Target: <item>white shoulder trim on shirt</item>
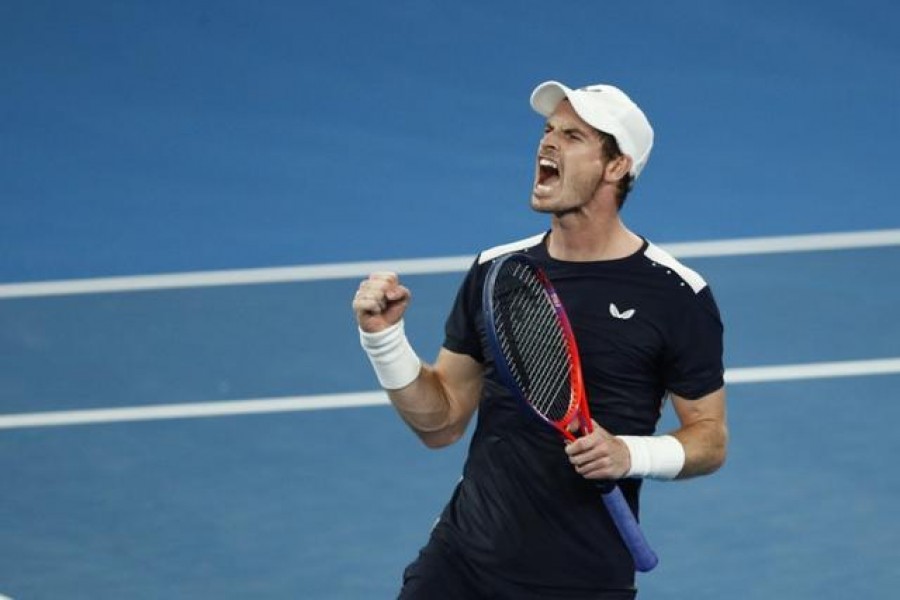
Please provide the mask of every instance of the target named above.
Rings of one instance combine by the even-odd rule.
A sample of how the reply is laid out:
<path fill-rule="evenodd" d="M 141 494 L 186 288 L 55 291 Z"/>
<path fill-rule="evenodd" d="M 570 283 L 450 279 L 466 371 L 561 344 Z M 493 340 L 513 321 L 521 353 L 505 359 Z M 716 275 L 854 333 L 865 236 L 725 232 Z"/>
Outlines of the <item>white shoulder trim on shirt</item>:
<path fill-rule="evenodd" d="M 652 243 L 649 243 L 644 255 L 651 260 L 670 269 L 680 276 L 691 287 L 695 294 L 700 292 L 708 285 L 701 275 L 681 263 L 666 251 Z"/>
<path fill-rule="evenodd" d="M 478 259 L 478 264 L 483 264 L 502 255 L 535 246 L 539 243 L 546 234 L 546 231 L 542 233 L 520 240 L 491 248 L 480 253 Z"/>

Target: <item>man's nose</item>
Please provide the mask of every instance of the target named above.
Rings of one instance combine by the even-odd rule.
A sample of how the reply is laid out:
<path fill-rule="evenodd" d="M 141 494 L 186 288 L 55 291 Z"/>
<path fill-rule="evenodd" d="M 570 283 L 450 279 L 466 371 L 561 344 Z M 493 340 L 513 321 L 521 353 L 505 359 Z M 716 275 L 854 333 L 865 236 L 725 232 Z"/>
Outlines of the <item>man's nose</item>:
<path fill-rule="evenodd" d="M 553 132 L 546 132 L 542 137 L 539 144 L 539 149 L 557 149 L 558 145 L 557 140 Z"/>

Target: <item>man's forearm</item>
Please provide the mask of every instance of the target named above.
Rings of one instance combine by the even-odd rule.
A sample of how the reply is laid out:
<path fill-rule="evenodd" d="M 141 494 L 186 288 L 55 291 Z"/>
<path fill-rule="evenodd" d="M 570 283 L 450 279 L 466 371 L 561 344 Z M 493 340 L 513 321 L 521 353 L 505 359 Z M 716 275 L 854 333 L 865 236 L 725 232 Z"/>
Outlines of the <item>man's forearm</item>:
<path fill-rule="evenodd" d="M 684 426 L 671 434 L 680 441 L 684 448 L 685 454 L 685 463 L 677 479 L 683 479 L 710 474 L 716 471 L 724 464 L 727 452 L 728 432 L 725 423 L 718 420 L 711 419 L 697 422 Z"/>
<path fill-rule="evenodd" d="M 392 404 L 403 419 L 428 447 L 437 448 L 452 444 L 463 436 L 468 423 L 477 408 L 481 393 L 483 367 L 469 356 L 455 353 L 442 349 L 434 365 L 422 364 L 418 377 L 409 386 L 388 392 Z"/>

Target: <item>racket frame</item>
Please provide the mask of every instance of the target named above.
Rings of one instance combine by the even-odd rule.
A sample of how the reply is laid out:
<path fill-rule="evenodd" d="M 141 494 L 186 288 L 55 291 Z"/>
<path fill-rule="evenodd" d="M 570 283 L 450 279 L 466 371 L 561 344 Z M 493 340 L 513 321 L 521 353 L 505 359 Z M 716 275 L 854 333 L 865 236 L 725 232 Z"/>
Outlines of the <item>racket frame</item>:
<path fill-rule="evenodd" d="M 497 372 L 522 405 L 528 407 L 528 412 L 554 428 L 568 441 L 575 441 L 576 437 L 568 427 L 575 417 L 579 417 L 579 435 L 591 434 L 593 427 L 581 369 L 580 357 L 573 329 L 558 294 L 545 272 L 533 259 L 522 253 L 512 253 L 495 258 L 490 267 L 484 283 L 482 300 L 487 338 Z M 561 419 L 555 420 L 548 417 L 535 407 L 520 388 L 503 354 L 500 340 L 495 327 L 496 310 L 493 301 L 493 292 L 502 267 L 508 261 L 514 261 L 533 271 L 541 284 L 554 310 L 565 340 L 570 362 L 570 387 L 572 396 L 567 411 Z M 632 557 L 637 571 L 645 572 L 652 570 L 658 563 L 658 557 L 649 545 L 620 488 L 613 482 L 598 482 L 604 504 Z"/>
<path fill-rule="evenodd" d="M 495 364 L 507 385 L 530 412 L 557 430 L 569 441 L 575 441 L 576 437 L 568 427 L 575 417 L 579 417 L 579 433 L 589 433 L 592 428 L 589 408 L 583 380 L 579 353 L 571 324 L 557 293 L 543 270 L 538 268 L 528 257 L 522 254 L 511 254 L 497 260 L 517 262 L 532 270 L 541 284 L 548 300 L 553 309 L 564 339 L 570 366 L 569 376 L 570 400 L 566 411 L 560 419 L 552 419 L 536 408 L 521 390 L 506 360 L 495 360 Z M 502 356 L 501 343 L 495 327 L 488 325 L 496 322 L 497 315 L 490 294 L 493 289 L 501 269 L 499 263 L 495 263 L 496 267 L 490 270 L 484 289 L 483 307 L 485 307 L 486 329 L 495 359 Z"/>

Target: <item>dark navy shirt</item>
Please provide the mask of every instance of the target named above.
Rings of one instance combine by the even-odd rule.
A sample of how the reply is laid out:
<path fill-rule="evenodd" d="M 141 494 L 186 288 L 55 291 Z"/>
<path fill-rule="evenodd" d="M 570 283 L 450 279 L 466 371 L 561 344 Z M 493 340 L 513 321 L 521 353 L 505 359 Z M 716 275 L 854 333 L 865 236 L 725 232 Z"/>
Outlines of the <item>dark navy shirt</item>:
<path fill-rule="evenodd" d="M 434 539 L 455 549 L 474 567 L 487 574 L 527 585 L 582 589 L 631 589 L 634 582 L 634 565 L 603 506 L 597 486 L 578 475 L 568 462 L 560 434 L 525 411 L 502 385 L 486 343 L 482 310 L 482 286 L 492 259 L 509 252 L 526 252 L 542 266 L 553 283 L 569 316 L 578 344 L 592 416 L 604 428 L 619 435 L 653 435 L 667 391 L 692 400 L 723 387 L 722 324 L 713 296 L 704 279 L 646 240 L 639 252 L 619 260 L 571 263 L 553 260 L 546 251 L 546 233 L 480 253 L 464 280 L 446 324 L 445 349 L 470 356 L 485 366 L 485 381 L 463 476 L 433 532 Z M 638 511 L 639 480 L 624 480 L 619 483 L 633 510 Z"/>

